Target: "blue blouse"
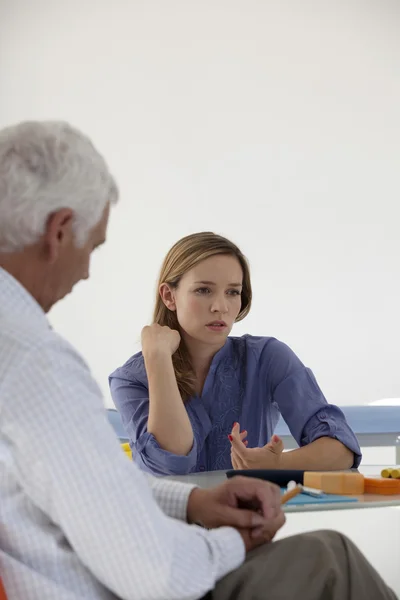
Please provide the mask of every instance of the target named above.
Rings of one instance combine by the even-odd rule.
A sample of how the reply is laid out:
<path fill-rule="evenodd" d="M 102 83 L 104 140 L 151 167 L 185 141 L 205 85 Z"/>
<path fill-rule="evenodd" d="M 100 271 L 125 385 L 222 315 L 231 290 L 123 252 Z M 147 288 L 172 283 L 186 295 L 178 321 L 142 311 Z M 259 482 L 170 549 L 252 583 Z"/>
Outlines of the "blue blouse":
<path fill-rule="evenodd" d="M 109 376 L 110 387 L 114 403 L 119 411 L 132 448 L 133 459 L 141 469 L 155 475 L 184 474 L 201 471 L 232 469 L 230 455 L 231 448 L 228 436 L 235 421 L 239 422 L 242 430 L 247 430 L 248 447 L 262 447 L 270 440 L 281 414 L 299 446 L 304 446 L 323 436 L 331 437 L 340 441 L 355 454 L 354 467 L 358 466 L 361 460 L 360 447 L 341 410 L 337 407 L 328 403 L 319 387 L 313 374 L 299 359 L 288 346 L 274 338 L 245 335 L 241 337 L 228 337 L 224 346 L 214 357 L 200 397 L 193 397 L 188 400 L 186 407 L 194 432 L 194 445 L 187 456 L 175 455 L 161 448 L 152 434 L 147 431 L 149 408 L 148 382 L 142 352 L 136 354 Z"/>

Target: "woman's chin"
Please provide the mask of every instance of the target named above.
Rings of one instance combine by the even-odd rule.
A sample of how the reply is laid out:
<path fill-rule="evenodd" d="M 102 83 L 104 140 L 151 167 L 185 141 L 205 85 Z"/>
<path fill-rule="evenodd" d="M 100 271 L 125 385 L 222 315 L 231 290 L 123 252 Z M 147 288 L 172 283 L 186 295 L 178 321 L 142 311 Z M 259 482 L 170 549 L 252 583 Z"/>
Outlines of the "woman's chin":
<path fill-rule="evenodd" d="M 193 332 L 182 330 L 183 336 L 189 344 L 192 343 L 197 343 L 208 344 L 211 346 L 215 346 L 215 344 L 222 346 L 225 342 L 231 330 L 227 327 L 223 328 L 223 331 L 218 331 L 210 330 L 207 326 L 201 331 Z"/>

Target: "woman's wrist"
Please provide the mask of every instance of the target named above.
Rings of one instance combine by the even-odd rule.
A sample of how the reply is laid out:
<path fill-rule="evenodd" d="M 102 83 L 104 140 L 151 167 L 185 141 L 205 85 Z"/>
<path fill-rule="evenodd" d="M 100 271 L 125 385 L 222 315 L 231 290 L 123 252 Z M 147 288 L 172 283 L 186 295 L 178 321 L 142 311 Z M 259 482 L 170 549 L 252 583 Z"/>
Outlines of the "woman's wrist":
<path fill-rule="evenodd" d="M 155 365 L 159 364 L 172 363 L 172 357 L 171 353 L 169 349 L 162 346 L 153 348 L 146 349 L 142 349 L 142 354 L 146 365 Z"/>

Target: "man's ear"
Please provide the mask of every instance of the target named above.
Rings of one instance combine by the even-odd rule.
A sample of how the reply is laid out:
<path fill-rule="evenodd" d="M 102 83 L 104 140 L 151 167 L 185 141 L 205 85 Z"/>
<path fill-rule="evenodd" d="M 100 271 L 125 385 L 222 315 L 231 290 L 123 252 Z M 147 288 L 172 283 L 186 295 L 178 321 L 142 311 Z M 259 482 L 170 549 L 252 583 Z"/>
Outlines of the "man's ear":
<path fill-rule="evenodd" d="M 174 294 L 174 289 L 167 284 L 168 283 L 164 283 L 160 285 L 159 292 L 161 298 L 164 304 L 169 310 L 174 311 L 176 310 L 176 306 Z"/>
<path fill-rule="evenodd" d="M 58 258 L 60 250 L 65 246 L 71 243 L 74 236 L 73 227 L 74 212 L 68 208 L 64 208 L 50 215 L 47 221 L 43 239 L 46 245 L 46 252 L 51 263 L 54 263 Z"/>

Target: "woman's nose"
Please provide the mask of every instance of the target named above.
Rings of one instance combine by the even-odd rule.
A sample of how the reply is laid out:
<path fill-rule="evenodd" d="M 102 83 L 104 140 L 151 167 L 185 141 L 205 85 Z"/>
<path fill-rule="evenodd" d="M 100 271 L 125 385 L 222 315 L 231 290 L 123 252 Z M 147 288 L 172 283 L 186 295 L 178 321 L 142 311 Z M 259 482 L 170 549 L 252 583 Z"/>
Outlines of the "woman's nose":
<path fill-rule="evenodd" d="M 228 307 L 227 302 L 225 298 L 217 298 L 219 299 L 215 299 L 212 305 L 212 312 L 226 313 L 228 311 Z"/>

